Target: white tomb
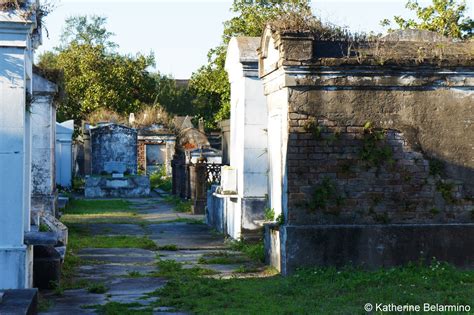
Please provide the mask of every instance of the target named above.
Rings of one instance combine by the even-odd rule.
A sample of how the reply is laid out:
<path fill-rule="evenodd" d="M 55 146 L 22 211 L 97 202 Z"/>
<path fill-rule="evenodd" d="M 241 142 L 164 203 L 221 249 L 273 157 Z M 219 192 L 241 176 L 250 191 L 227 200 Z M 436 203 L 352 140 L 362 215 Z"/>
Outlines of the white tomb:
<path fill-rule="evenodd" d="M 225 68 L 228 73 L 231 86 L 230 150 L 230 168 L 222 170 L 226 184 L 235 182 L 237 188 L 235 194 L 230 196 L 222 195 L 225 197 L 224 206 L 226 233 L 235 239 L 242 237 L 246 238 L 258 236 L 258 231 L 264 218 L 264 210 L 267 205 L 268 183 L 267 130 L 267 107 L 263 89 L 263 85 L 258 76 L 258 60 L 257 49 L 260 44 L 260 38 L 248 37 L 231 38 L 228 48 Z M 232 175 L 237 178 L 227 178 Z"/>
<path fill-rule="evenodd" d="M 72 187 L 73 160 L 72 151 L 72 140 L 74 129 L 74 120 L 69 120 L 62 123 L 56 123 L 56 143 L 55 148 L 56 170 L 56 184 L 66 188 Z"/>
<path fill-rule="evenodd" d="M 33 101 L 31 109 L 32 149 L 32 208 L 34 212 L 44 211 L 55 216 L 55 207 L 57 196 L 55 180 L 55 156 L 56 122 L 56 109 L 53 103 L 53 98 L 57 91 L 57 86 L 39 75 L 33 73 Z"/>
<path fill-rule="evenodd" d="M 36 19 L 34 14 L 29 18 L 24 18 L 23 12 L 9 11 L 11 12 L 0 11 L 0 201 L 0 289 L 15 289 L 30 288 L 32 284 L 33 253 L 31 245 L 25 245 L 25 233 L 30 231 L 31 185 L 31 136 L 30 121 L 31 97 L 26 97 L 32 93 L 32 73 L 33 51 L 41 42 L 40 28 L 37 27 Z"/>

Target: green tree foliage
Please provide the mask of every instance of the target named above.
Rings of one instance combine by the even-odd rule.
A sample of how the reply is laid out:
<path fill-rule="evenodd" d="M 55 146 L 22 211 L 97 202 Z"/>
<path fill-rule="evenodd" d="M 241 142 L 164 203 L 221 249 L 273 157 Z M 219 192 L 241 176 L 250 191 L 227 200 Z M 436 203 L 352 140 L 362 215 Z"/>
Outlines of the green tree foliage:
<path fill-rule="evenodd" d="M 231 10 L 236 16 L 224 23 L 224 32 L 222 38 L 222 44 L 217 47 L 210 50 L 208 54 L 208 63 L 196 71 L 192 76 L 190 86 L 194 91 L 196 95 L 194 105 L 197 111 L 206 121 L 207 127 L 212 128 L 216 126 L 218 121 L 228 118 L 230 114 L 230 86 L 225 68 L 225 62 L 227 46 L 230 39 L 235 36 L 261 36 L 267 22 L 274 20 L 288 12 L 304 15 L 311 14 L 310 4 L 310 0 L 234 0 Z"/>
<path fill-rule="evenodd" d="M 422 29 L 437 32 L 447 37 L 460 38 L 470 38 L 473 36 L 474 22 L 470 17 L 465 17 L 467 10 L 465 1 L 460 1 L 459 4 L 454 0 L 432 0 L 432 4 L 426 7 L 421 7 L 416 0 L 409 0 L 406 4 L 406 8 L 416 13 L 417 19 L 406 19 L 400 16 L 394 16 L 394 23 L 401 29 Z M 381 21 L 381 26 L 390 26 L 391 22 L 388 18 Z"/>
<path fill-rule="evenodd" d="M 154 91 L 155 83 L 152 77 L 147 73 L 147 68 L 155 63 L 153 55 L 146 56 L 142 55 L 133 56 L 121 55 L 112 51 L 117 45 L 110 40 L 112 33 L 106 31 L 105 27 L 106 19 L 99 17 L 76 17 L 67 19 L 62 44 L 52 52 L 47 52 L 40 56 L 38 65 L 39 69 L 59 69 L 63 74 L 63 80 L 60 84 L 64 89 L 65 95 L 58 107 L 58 120 L 73 119 L 78 122 L 94 111 L 100 108 L 108 109 L 121 114 L 126 114 L 137 111 L 145 104 L 151 104 L 154 99 Z"/>
<path fill-rule="evenodd" d="M 65 20 L 65 26 L 61 35 L 61 41 L 62 45 L 68 46 L 69 44 L 74 43 L 80 45 L 103 46 L 109 48 L 116 48 L 117 44 L 111 41 L 111 37 L 115 35 L 114 33 L 107 31 L 105 25 L 108 20 L 104 17 L 95 15 L 89 16 L 86 15 L 82 16 L 74 16 L 70 17 Z"/>
<path fill-rule="evenodd" d="M 193 100 L 195 97 L 194 93 L 186 86 L 177 86 L 176 81 L 170 76 L 157 73 L 152 75 L 155 81 L 155 94 L 156 92 L 155 103 L 159 104 L 169 113 L 177 115 L 196 115 L 195 109 L 193 106 Z"/>

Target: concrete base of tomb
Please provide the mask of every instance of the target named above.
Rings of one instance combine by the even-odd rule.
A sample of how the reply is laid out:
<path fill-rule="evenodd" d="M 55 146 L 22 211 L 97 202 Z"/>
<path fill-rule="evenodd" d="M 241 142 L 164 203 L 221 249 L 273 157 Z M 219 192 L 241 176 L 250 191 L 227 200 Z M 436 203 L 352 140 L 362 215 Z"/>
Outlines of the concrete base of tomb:
<path fill-rule="evenodd" d="M 433 259 L 446 262 L 462 268 L 474 268 L 474 224 L 405 224 L 369 225 L 316 225 L 296 226 L 267 224 L 265 228 L 265 250 L 267 263 L 280 270 L 283 275 L 291 274 L 298 268 L 324 267 L 331 266 L 340 267 L 348 265 L 359 266 L 369 269 L 402 265 L 415 261 L 424 261 L 429 264 Z"/>
<path fill-rule="evenodd" d="M 115 197 L 119 198 L 140 197 L 145 197 L 150 195 L 150 181 L 148 176 L 134 175 L 136 176 L 129 176 L 121 178 L 115 178 L 107 176 L 92 176 L 86 177 L 85 188 L 85 198 L 104 198 Z"/>
<path fill-rule="evenodd" d="M 252 197 L 242 198 L 216 194 L 218 186 L 213 184 L 207 194 L 206 223 L 220 232 L 230 236 L 235 239 L 243 239 L 247 241 L 256 241 L 262 239 L 262 227 L 260 223 L 264 218 L 264 210 L 267 203 L 266 198 Z"/>

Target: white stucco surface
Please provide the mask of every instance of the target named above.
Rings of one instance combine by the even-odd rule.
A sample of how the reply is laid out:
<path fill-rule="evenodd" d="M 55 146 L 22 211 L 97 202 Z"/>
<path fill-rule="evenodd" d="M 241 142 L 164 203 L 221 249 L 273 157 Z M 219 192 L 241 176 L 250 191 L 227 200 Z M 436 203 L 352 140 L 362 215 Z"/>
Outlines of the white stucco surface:
<path fill-rule="evenodd" d="M 24 235 L 30 228 L 30 221 L 31 177 L 30 173 L 31 161 L 31 144 L 30 113 L 26 106 L 26 93 L 32 92 L 32 67 L 33 51 L 29 48 L 35 46 L 31 38 L 34 25 L 13 13 L 9 14 L 1 13 L 0 18 L 0 175 L 0 271 L 0 289 L 7 289 L 28 288 L 32 286 L 32 247 L 24 245 Z"/>
<path fill-rule="evenodd" d="M 258 66 L 257 49 L 260 43 L 260 38 L 240 37 L 231 39 L 227 53 L 226 64 L 226 70 L 229 75 L 231 86 L 230 151 L 230 165 L 237 170 L 236 177 L 238 198 L 228 200 L 224 203 L 227 215 L 227 233 L 234 238 L 240 238 L 243 230 L 254 230 L 257 226 L 254 222 L 256 211 L 261 213 L 263 218 L 263 206 L 259 210 L 247 208 L 245 200 L 258 199 L 262 205 L 268 193 L 267 119 L 267 108 L 262 83 L 258 77 Z"/>
<path fill-rule="evenodd" d="M 72 187 L 72 172 L 73 168 L 72 151 L 72 137 L 74 130 L 74 124 L 73 120 L 71 120 L 61 123 L 56 123 L 56 141 L 55 148 L 56 170 L 56 184 L 65 187 Z"/>

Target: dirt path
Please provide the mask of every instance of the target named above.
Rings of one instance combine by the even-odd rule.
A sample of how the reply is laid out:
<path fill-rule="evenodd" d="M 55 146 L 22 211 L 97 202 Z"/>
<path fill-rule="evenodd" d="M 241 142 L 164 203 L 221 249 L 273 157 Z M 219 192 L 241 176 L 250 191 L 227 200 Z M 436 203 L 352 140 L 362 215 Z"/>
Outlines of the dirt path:
<path fill-rule="evenodd" d="M 132 223 L 76 223 L 75 228 L 87 227 L 89 235 L 93 237 L 118 236 L 147 237 L 158 246 L 153 250 L 138 248 L 99 248 L 103 246 L 83 248 L 76 253 L 81 262 L 74 274 L 74 280 L 81 284 L 84 288 L 42 293 L 43 298 L 48 301 L 48 310 L 39 314 L 96 314 L 100 305 L 127 304 L 127 309 L 133 313 L 182 314 L 178 311 L 164 306 L 158 306 L 156 294 L 152 296 L 148 295 L 166 285 L 166 279 L 159 276 L 159 261 L 173 260 L 186 268 L 197 267 L 215 271 L 215 277 L 230 277 L 242 273 L 242 268 L 249 260 L 240 253 L 228 249 L 223 236 L 214 232 L 202 222 L 203 216 L 179 213 L 175 212 L 172 206 L 159 197 L 142 199 L 129 199 L 131 207 L 137 214 Z"/>

